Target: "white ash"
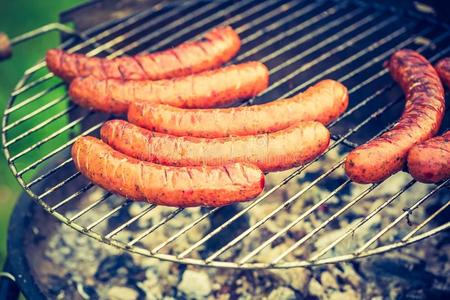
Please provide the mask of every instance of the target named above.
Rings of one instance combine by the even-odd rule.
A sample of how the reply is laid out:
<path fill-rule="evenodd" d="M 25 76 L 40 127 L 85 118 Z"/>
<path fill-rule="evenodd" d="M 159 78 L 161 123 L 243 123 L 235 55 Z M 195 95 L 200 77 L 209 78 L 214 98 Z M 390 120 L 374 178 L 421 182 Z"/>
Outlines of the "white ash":
<path fill-rule="evenodd" d="M 280 287 L 271 291 L 267 299 L 270 300 L 295 300 L 296 298 L 296 296 L 294 291 L 286 287 Z"/>
<path fill-rule="evenodd" d="M 183 274 L 182 279 L 178 286 L 179 291 L 185 295 L 189 299 L 195 299 L 207 297 L 211 292 L 212 289 L 208 274 L 204 271 L 200 271 L 186 270 Z"/>

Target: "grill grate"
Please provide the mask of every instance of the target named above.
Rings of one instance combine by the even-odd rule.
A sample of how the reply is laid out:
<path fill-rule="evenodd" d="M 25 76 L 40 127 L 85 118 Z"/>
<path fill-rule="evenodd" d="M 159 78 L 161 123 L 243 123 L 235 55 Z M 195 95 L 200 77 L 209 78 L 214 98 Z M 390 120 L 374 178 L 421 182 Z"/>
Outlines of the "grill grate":
<path fill-rule="evenodd" d="M 420 185 L 404 173 L 393 176 L 409 179 L 400 185 L 388 181 L 367 186 L 358 186 L 347 179 L 342 171 L 344 154 L 359 144 L 387 130 L 400 115 L 403 96 L 381 64 L 397 49 L 407 47 L 423 52 L 433 62 L 450 52 L 450 29 L 444 24 L 437 24 L 423 17 L 381 6 L 353 1 L 252 1 L 190 1 L 171 7 L 159 6 L 124 19 L 104 24 L 70 39 L 60 46 L 68 51 L 113 58 L 122 55 L 164 49 L 188 39 L 199 38 L 203 32 L 221 23 L 231 24 L 242 37 L 242 49 L 232 63 L 253 59 L 264 62 L 270 68 L 271 86 L 263 94 L 242 104 L 262 103 L 273 99 L 288 97 L 325 78 L 332 78 L 342 82 L 350 89 L 350 109 L 328 126 L 334 138 L 330 148 L 317 159 L 289 173 L 281 180 L 272 179 L 273 186 L 252 202 L 232 206 L 230 216 L 222 218 L 230 208 L 203 209 L 200 217 L 192 217 L 189 223 L 165 234 L 165 239 L 148 248 L 141 243 L 182 215 L 189 216 L 191 209 L 162 208 L 149 204 L 136 204 L 103 191 L 86 181 L 74 167 L 68 150 L 79 135 L 98 134 L 99 126 L 111 116 L 85 110 L 70 102 L 62 82 L 47 71 L 42 60 L 28 70 L 13 92 L 4 115 L 2 136 L 5 153 L 12 171 L 24 189 L 55 217 L 77 230 L 105 243 L 134 252 L 170 261 L 220 267 L 243 268 L 285 268 L 337 262 L 384 252 L 418 241 L 449 228 L 450 222 L 436 223 L 437 218 L 449 209 L 448 198 L 428 216 L 424 216 L 402 236 L 382 241 L 385 235 L 396 230 L 414 211 L 448 192 L 449 180 L 435 186 L 426 186 L 424 194 L 408 200 L 404 210 L 386 226 L 373 232 L 367 240 L 362 241 L 346 253 L 337 253 L 333 250 L 392 203 L 400 201 L 402 195 Z M 326 246 L 309 255 L 295 257 L 294 252 L 321 236 L 345 214 L 377 196 L 376 191 L 385 189 L 391 191 L 384 202 L 349 225 Z M 308 201 L 319 186 L 333 186 L 329 191 L 300 211 L 290 211 L 291 219 L 279 230 L 245 251 L 241 247 L 243 242 L 256 239 L 270 220 L 287 211 L 299 201 Z M 268 261 L 263 261 L 258 255 L 286 237 L 296 225 L 315 217 L 311 230 L 280 250 Z M 178 240 L 205 221 L 214 219 L 222 221 L 179 252 L 172 247 Z M 255 209 L 270 202 L 277 204 L 245 229 L 230 233 L 229 228 L 239 223 Z M 152 214 L 160 217 L 145 230 L 123 236 L 125 231 Z M 359 190 L 346 201 L 342 201 L 330 212 L 320 212 L 332 199 L 342 196 L 350 190 Z M 302 175 L 303 185 L 285 200 L 280 200 L 280 194 L 291 181 L 299 180 Z M 127 218 L 106 231 L 104 223 L 124 213 Z M 100 215 L 94 223 L 83 223 L 83 216 L 95 213 Z M 198 250 L 216 241 L 214 250 L 199 256 Z M 133 216 L 126 214 L 131 205 L 138 205 L 142 209 Z M 217 243 L 225 231 L 230 237 L 223 242 Z M 238 256 L 223 255 L 241 249 Z M 329 166 L 317 173 L 313 170 L 325 165 Z M 100 208 L 109 204 L 107 212 Z M 399 189 L 392 191 L 392 184 Z"/>

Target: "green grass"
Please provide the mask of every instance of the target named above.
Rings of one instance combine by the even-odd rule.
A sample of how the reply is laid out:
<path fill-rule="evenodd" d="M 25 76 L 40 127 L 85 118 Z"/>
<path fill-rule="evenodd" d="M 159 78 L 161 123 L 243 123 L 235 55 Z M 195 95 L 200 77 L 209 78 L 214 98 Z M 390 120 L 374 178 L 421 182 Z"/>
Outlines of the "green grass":
<path fill-rule="evenodd" d="M 12 37 L 36 28 L 41 25 L 58 21 L 58 13 L 85 1 L 77 0 L 42 1 L 20 0 L 9 1 L 0 0 L 0 30 Z M 2 116 L 7 101 L 13 88 L 22 76 L 24 71 L 38 61 L 44 55 L 46 50 L 59 44 L 59 33 L 51 33 L 45 35 L 13 47 L 13 57 L 6 61 L 0 62 L 0 113 Z M 10 214 L 14 206 L 16 200 L 21 191 L 20 187 L 8 168 L 3 152 L 0 156 L 0 265 L 1 267 L 6 256 L 6 233 Z M 35 154 L 41 156 L 43 152 L 48 151 L 48 148 L 44 147 Z M 54 124 L 54 128 L 60 126 L 62 122 L 67 121 L 63 119 L 58 123 Z M 32 156 L 27 158 L 28 161 L 35 160 Z M 31 110 L 23 112 L 28 114 Z M 49 128 L 48 131 L 54 130 Z"/>

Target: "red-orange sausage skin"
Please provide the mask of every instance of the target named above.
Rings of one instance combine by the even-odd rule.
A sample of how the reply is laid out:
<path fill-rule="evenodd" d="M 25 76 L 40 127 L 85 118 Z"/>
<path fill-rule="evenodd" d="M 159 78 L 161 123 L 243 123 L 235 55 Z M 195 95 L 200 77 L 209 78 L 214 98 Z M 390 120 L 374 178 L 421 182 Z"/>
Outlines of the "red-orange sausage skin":
<path fill-rule="evenodd" d="M 445 108 L 445 103 L 443 87 L 435 70 L 427 60 L 417 52 L 410 50 L 399 50 L 392 55 L 388 64 L 389 69 L 395 81 L 399 83 L 406 95 L 406 101 L 405 110 L 398 122 L 392 129 L 371 141 L 358 147 L 348 155 L 345 164 L 346 174 L 354 181 L 360 183 L 373 183 L 382 181 L 402 169 L 405 164 L 408 152 L 414 145 L 430 138 L 436 134 L 441 124 Z"/>
<path fill-rule="evenodd" d="M 328 130 L 319 122 L 304 122 L 274 133 L 251 136 L 219 138 L 215 139 L 188 137 L 179 137 L 149 131 L 122 120 L 107 121 L 101 128 L 101 139 L 117 150 L 135 158 L 165 165 L 180 166 L 199 166 L 203 165 L 218 166 L 238 162 L 245 162 L 259 167 L 263 172 L 278 171 L 284 170 L 298 166 L 308 162 L 324 152 L 328 147 L 330 138 Z"/>
<path fill-rule="evenodd" d="M 81 137 L 73 144 L 72 155 L 76 167 L 82 174 L 93 182 L 107 190 L 137 201 L 146 201 L 154 204 L 179 207 L 202 206 L 222 206 L 237 202 L 249 200 L 260 194 L 264 186 L 264 177 L 261 171 L 255 167 L 247 164 L 232 164 L 221 167 L 192 167 L 186 168 L 168 167 L 137 160 L 120 153 L 101 141 L 93 137 Z"/>
<path fill-rule="evenodd" d="M 323 80 L 300 94 L 288 99 L 274 101 L 266 104 L 241 107 L 205 109 L 184 109 L 162 104 L 155 105 L 144 102 L 134 102 L 129 105 L 128 120 L 137 125 L 155 131 L 178 136 L 189 136 L 215 138 L 234 135 L 241 136 L 259 134 L 281 130 L 303 121 L 316 121 L 326 125 L 344 112 L 348 105 L 348 93 L 345 86 L 333 80 Z"/>
<path fill-rule="evenodd" d="M 70 54 L 59 49 L 52 49 L 47 52 L 46 59 L 48 68 L 56 75 L 67 81 L 70 81 L 77 77 L 83 77 L 91 75 L 101 79 L 112 78 L 118 79 L 133 80 L 145 79 L 150 80 L 157 80 L 184 76 L 201 72 L 218 67 L 232 58 L 238 51 L 240 47 L 240 39 L 236 32 L 229 26 L 215 28 L 205 34 L 203 40 L 186 42 L 174 48 L 158 52 L 133 56 L 125 56 L 109 60 L 104 58 L 92 57 L 74 53 Z"/>
<path fill-rule="evenodd" d="M 450 178 L 450 131 L 448 131 L 441 136 L 438 136 L 428 140 L 413 147 L 409 152 L 407 161 L 409 173 L 418 181 L 426 183 L 436 183 L 444 180 Z"/>
<path fill-rule="evenodd" d="M 269 73 L 266 67 L 258 62 L 249 62 L 179 78 L 154 81 L 144 80 L 123 81 L 116 79 L 101 79 L 91 76 L 73 80 L 68 91 L 73 101 L 82 106 L 109 113 L 126 113 L 131 102 L 140 101 L 152 104 L 157 103 L 162 103 L 178 107 L 193 108 L 206 108 L 229 105 L 240 99 L 251 98 L 267 88 L 269 81 Z"/>
<path fill-rule="evenodd" d="M 448 57 L 440 60 L 435 66 L 435 68 L 439 75 L 443 83 L 449 88 L 450 88 L 450 57 Z"/>

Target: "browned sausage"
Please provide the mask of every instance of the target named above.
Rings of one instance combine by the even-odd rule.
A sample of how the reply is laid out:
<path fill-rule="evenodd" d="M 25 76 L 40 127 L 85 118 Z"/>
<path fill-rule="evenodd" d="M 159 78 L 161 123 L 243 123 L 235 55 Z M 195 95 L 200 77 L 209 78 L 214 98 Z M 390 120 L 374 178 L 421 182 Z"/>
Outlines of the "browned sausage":
<path fill-rule="evenodd" d="M 410 174 L 418 181 L 426 183 L 436 183 L 444 180 L 450 178 L 450 131 L 448 131 L 441 136 L 435 137 L 413 147 L 408 154 L 408 169 Z"/>
<path fill-rule="evenodd" d="M 122 120 L 113 120 L 105 123 L 101 130 L 102 139 L 116 150 L 136 158 L 165 165 L 180 166 L 197 166 L 204 165 L 217 166 L 237 162 L 245 162 L 257 166 L 264 172 L 284 170 L 301 165 L 313 159 L 327 149 L 330 139 L 328 130 L 319 122 L 308 122 L 300 123 L 289 128 L 273 133 L 252 136 L 220 138 L 214 139 L 187 137 L 178 137 L 170 135 L 152 132 Z"/>
<path fill-rule="evenodd" d="M 395 81 L 399 83 L 406 95 L 406 101 L 405 110 L 397 124 L 389 131 L 363 145 L 358 147 L 351 152 L 346 159 L 345 168 L 347 175 L 354 181 L 360 183 L 372 183 L 381 181 L 402 169 L 405 164 L 408 151 L 416 144 L 429 139 L 437 133 L 442 120 L 445 108 L 445 104 L 443 88 L 438 76 L 432 65 L 420 54 L 411 50 L 399 50 L 392 55 L 388 64 L 389 69 Z"/>
<path fill-rule="evenodd" d="M 316 121 L 326 124 L 338 117 L 348 106 L 348 96 L 347 89 L 341 83 L 331 80 L 323 80 L 305 91 L 291 98 L 254 106 L 227 108 L 205 109 L 184 109 L 162 104 L 154 105 L 144 102 L 131 102 L 128 113 L 128 120 L 137 125 L 155 131 L 180 136 L 211 137 L 210 138 L 224 137 L 232 135 L 251 135 L 281 130 L 302 121 Z"/>
<path fill-rule="evenodd" d="M 240 39 L 236 32 L 229 26 L 214 28 L 205 34 L 203 40 L 199 41 L 193 41 L 184 43 L 174 48 L 150 54 L 142 54 L 134 56 L 124 56 L 110 60 L 96 57 L 87 57 L 81 54 L 70 54 L 58 49 L 52 49 L 47 52 L 46 59 L 48 68 L 56 75 L 69 82 L 76 77 L 82 77 L 92 75 L 102 79 L 110 78 L 123 79 L 140 79 L 155 80 L 171 78 L 189 75 L 218 67 L 232 58 L 238 51 L 240 47 Z"/>
<path fill-rule="evenodd" d="M 183 207 L 196 206 L 221 206 L 237 202 L 249 200 L 260 194 L 264 187 L 264 175 L 259 169 L 251 165 L 238 163 L 226 165 L 222 167 L 171 167 L 159 165 L 134 159 L 116 151 L 106 144 L 93 137 L 81 137 L 74 144 L 72 150 L 72 157 L 78 170 L 91 181 L 108 190 L 134 200 L 145 201 L 160 205 Z"/>
<path fill-rule="evenodd" d="M 441 79 L 445 85 L 449 88 L 450 88 L 450 57 L 448 57 L 443 59 L 442 59 L 437 63 L 435 67 Z"/>
<path fill-rule="evenodd" d="M 130 102 L 141 101 L 152 103 L 163 103 L 178 107 L 197 108 L 207 108 L 228 105 L 238 100 L 255 96 L 268 87 L 268 70 L 264 65 L 258 62 L 249 62 L 179 78 L 155 81 L 143 80 L 124 81 L 116 79 L 99 79 L 92 76 L 76 79 L 71 82 L 69 93 L 73 100 L 80 105 L 101 111 L 112 113 L 126 113 Z"/>

